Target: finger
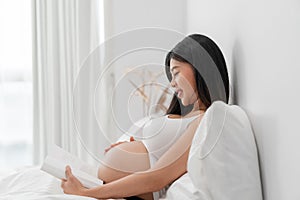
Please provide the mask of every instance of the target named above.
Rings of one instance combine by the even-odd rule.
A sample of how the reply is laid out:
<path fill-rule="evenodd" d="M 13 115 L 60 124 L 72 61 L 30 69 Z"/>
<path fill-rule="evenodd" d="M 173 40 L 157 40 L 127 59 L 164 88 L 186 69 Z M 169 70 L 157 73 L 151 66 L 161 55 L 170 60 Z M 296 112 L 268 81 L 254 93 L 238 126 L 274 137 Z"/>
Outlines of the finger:
<path fill-rule="evenodd" d="M 62 178 L 61 184 L 61 188 L 63 188 L 66 181 L 63 179 Z"/>
<path fill-rule="evenodd" d="M 107 147 L 104 151 L 104 153 L 107 153 L 111 148 L 110 146 L 108 149 Z"/>
<path fill-rule="evenodd" d="M 116 144 L 113 144 L 109 147 L 112 148 L 116 146 Z"/>
<path fill-rule="evenodd" d="M 114 147 L 120 144 L 122 142 L 117 142 L 119 143 L 112 144 L 111 147 Z"/>
<path fill-rule="evenodd" d="M 135 141 L 134 137 L 132 135 L 130 138 L 130 142 Z"/>
<path fill-rule="evenodd" d="M 122 141 L 124 142 L 118 142 L 110 145 L 110 147 L 106 148 L 104 151 L 104 153 L 106 153 L 110 150 L 116 146 L 121 144 L 127 141 Z"/>
<path fill-rule="evenodd" d="M 67 179 L 71 176 L 72 176 L 72 174 L 71 169 L 69 165 L 66 166 L 65 174 Z"/>

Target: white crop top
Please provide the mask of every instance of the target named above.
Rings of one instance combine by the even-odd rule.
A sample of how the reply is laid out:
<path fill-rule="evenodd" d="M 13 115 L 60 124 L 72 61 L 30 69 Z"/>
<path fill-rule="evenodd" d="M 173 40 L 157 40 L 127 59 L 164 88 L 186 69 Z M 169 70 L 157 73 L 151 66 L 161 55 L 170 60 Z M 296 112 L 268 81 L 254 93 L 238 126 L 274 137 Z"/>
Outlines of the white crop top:
<path fill-rule="evenodd" d="M 150 160 L 151 166 L 174 144 L 183 133 L 186 129 L 190 122 L 200 115 L 187 118 L 171 118 L 167 115 L 161 117 L 150 120 L 145 124 L 142 133 L 143 137 L 142 141 L 148 152 Z"/>

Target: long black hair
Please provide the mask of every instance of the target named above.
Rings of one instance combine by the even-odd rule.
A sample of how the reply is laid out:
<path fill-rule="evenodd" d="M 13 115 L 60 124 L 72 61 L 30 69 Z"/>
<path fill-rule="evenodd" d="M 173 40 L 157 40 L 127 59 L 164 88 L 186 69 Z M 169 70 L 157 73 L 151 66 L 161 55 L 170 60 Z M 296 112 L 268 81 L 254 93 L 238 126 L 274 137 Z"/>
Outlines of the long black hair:
<path fill-rule="evenodd" d="M 228 73 L 225 60 L 223 55 L 221 51 L 214 41 L 206 36 L 198 34 L 193 34 L 188 36 L 182 41 L 175 46 L 175 48 L 168 53 L 165 60 L 165 66 L 166 74 L 170 82 L 172 80 L 172 76 L 170 72 L 170 60 L 173 59 L 178 61 L 188 63 L 193 66 L 194 73 L 194 77 L 196 81 L 198 96 L 207 109 L 211 105 L 213 101 L 220 100 L 225 101 L 223 102 L 228 103 L 229 95 L 229 82 Z M 201 71 L 206 70 L 211 70 L 212 66 L 208 64 L 197 66 L 203 68 L 200 70 L 196 68 L 198 67 L 193 65 L 192 59 L 185 59 L 191 57 L 186 54 L 191 54 L 193 60 L 209 59 L 204 57 L 210 57 L 217 68 L 220 75 L 223 81 L 217 81 L 213 82 L 213 90 L 219 90 L 217 91 L 213 91 L 209 90 L 204 78 L 200 73 Z M 184 106 L 174 93 L 169 107 L 166 112 L 166 114 L 172 114 L 185 115 L 191 111 L 193 107 L 193 105 Z M 225 94 L 224 97 L 219 97 L 212 99 L 212 93 L 218 94 L 223 92 Z M 192 40 L 194 43 L 196 42 L 198 47 L 191 47 L 190 43 L 183 43 L 188 40 Z M 207 53 L 202 54 L 202 53 L 196 50 L 196 48 L 203 48 Z M 184 52 L 182 53 L 176 53 L 178 52 Z M 187 55 L 186 57 L 183 55 Z"/>

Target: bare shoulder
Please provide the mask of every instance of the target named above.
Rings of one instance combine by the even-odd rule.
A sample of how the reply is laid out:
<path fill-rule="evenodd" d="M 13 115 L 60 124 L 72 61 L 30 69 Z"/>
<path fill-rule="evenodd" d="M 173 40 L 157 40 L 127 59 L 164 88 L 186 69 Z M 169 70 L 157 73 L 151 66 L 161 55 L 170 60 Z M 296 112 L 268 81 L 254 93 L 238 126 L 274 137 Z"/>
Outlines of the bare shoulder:
<path fill-rule="evenodd" d="M 200 115 L 194 119 L 194 120 L 190 122 L 189 127 L 189 128 L 194 129 L 196 129 L 199 125 L 204 115 L 205 114 L 202 114 Z"/>

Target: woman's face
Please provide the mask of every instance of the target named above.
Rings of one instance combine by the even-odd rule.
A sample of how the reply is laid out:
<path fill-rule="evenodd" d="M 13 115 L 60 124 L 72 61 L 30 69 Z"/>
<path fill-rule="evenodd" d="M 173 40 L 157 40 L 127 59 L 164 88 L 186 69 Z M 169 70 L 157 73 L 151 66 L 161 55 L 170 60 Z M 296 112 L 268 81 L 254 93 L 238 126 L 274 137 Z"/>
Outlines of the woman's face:
<path fill-rule="evenodd" d="M 192 104 L 196 102 L 198 98 L 196 82 L 194 77 L 194 73 L 193 68 L 189 63 L 181 62 L 171 58 L 170 63 L 170 71 L 172 75 L 171 86 L 175 88 L 177 95 L 177 97 L 181 99 L 183 105 L 186 106 Z"/>

